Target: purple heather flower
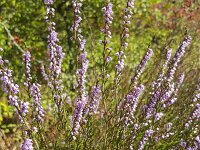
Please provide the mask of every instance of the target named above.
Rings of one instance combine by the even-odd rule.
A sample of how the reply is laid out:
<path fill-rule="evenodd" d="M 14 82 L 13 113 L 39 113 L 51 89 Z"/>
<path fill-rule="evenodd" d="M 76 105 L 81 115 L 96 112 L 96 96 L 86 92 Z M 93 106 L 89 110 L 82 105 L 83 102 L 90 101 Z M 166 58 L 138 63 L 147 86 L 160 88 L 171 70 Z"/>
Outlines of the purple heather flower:
<path fill-rule="evenodd" d="M 37 133 L 38 132 L 38 128 L 37 127 L 33 127 L 33 132 Z"/>
<path fill-rule="evenodd" d="M 106 77 L 107 79 L 110 78 L 110 74 L 106 74 Z"/>
<path fill-rule="evenodd" d="M 132 124 L 132 120 L 135 119 L 135 113 L 138 103 L 139 97 L 143 91 L 144 90 L 144 86 L 142 85 L 141 85 L 137 87 L 136 86 L 133 92 L 131 92 L 127 95 L 125 100 L 122 105 L 122 109 L 126 111 L 120 120 L 122 121 L 123 119 L 125 126 L 131 125 L 129 124 Z"/>
<path fill-rule="evenodd" d="M 200 140 L 199 135 L 194 139 L 193 140 L 193 146 L 191 147 L 187 147 L 187 149 L 185 150 L 199 150 L 200 146 Z"/>
<path fill-rule="evenodd" d="M 175 97 L 169 100 L 164 104 L 163 105 L 162 107 L 165 108 L 171 105 L 177 101 L 177 98 Z"/>
<path fill-rule="evenodd" d="M 27 138 L 26 140 L 25 138 L 25 140 L 21 147 L 21 150 L 33 150 L 33 145 L 32 140 Z"/>
<path fill-rule="evenodd" d="M 195 120 L 200 119 L 200 104 L 198 102 L 196 105 L 196 109 L 195 110 L 192 114 L 191 119 L 197 119 Z"/>
<path fill-rule="evenodd" d="M 103 54 L 104 52 L 103 57 L 104 57 L 103 60 L 103 64 L 102 68 L 103 72 L 103 80 L 105 80 L 105 76 L 107 63 L 108 63 L 113 59 L 110 57 L 110 53 L 111 47 L 110 49 L 109 44 L 110 42 L 108 38 L 112 38 L 112 34 L 110 28 L 110 27 L 112 23 L 113 17 L 112 18 L 113 13 L 112 8 L 112 3 L 111 3 L 108 1 L 106 6 L 102 8 L 104 19 L 104 26 L 101 30 L 101 32 L 102 32 L 104 36 L 103 40 L 101 40 L 101 44 L 102 44 L 104 49 L 103 50 Z"/>
<path fill-rule="evenodd" d="M 106 58 L 106 61 L 109 62 L 112 60 L 112 56 L 111 58 L 110 56 Z"/>
<path fill-rule="evenodd" d="M 118 62 L 117 65 L 115 66 L 116 67 L 118 73 L 120 73 L 124 67 L 124 59 L 126 56 L 125 56 L 123 51 L 120 51 L 116 53 L 117 57 L 118 57 Z M 124 58 L 123 57 L 124 57 Z"/>
<path fill-rule="evenodd" d="M 41 104 L 41 99 L 40 88 L 39 90 L 40 85 L 38 84 L 33 83 L 30 88 L 30 94 L 32 97 L 34 101 L 33 102 L 34 108 L 36 113 L 35 118 L 37 121 L 42 122 L 44 121 L 44 114 L 45 112 Z"/>
<path fill-rule="evenodd" d="M 198 135 L 195 139 L 197 142 L 200 148 L 200 135 Z"/>
<path fill-rule="evenodd" d="M 154 95 L 153 96 L 150 101 L 149 106 L 147 108 L 146 115 L 146 119 L 148 119 L 152 116 L 154 115 L 154 111 L 156 110 L 154 110 L 156 105 L 161 93 L 159 92 L 161 91 L 155 91 Z"/>
<path fill-rule="evenodd" d="M 197 103 L 195 108 L 188 120 L 185 124 L 186 129 L 187 128 L 191 126 L 190 125 L 194 122 L 197 122 L 195 121 L 200 119 L 200 104 L 198 103 Z"/>
<path fill-rule="evenodd" d="M 89 112 L 96 114 L 99 104 L 99 100 L 100 101 L 102 97 L 101 93 L 101 89 L 99 85 L 97 85 L 92 88 L 91 98 L 90 96 L 91 100 L 89 106 Z"/>
<path fill-rule="evenodd" d="M 30 82 L 32 79 L 30 72 L 31 63 L 30 65 L 31 57 L 31 55 L 29 51 L 28 51 L 24 54 L 23 55 L 23 62 L 25 65 L 25 70 L 26 80 L 24 84 L 24 85 L 28 87 L 29 85 L 30 87 Z"/>
<path fill-rule="evenodd" d="M 8 100 L 9 100 L 9 104 L 13 106 L 18 107 L 19 106 L 18 101 L 19 101 L 18 96 L 14 95 L 13 97 L 13 95 L 9 95 Z"/>
<path fill-rule="evenodd" d="M 117 68 L 118 73 L 121 72 L 124 67 L 124 59 L 120 59 L 122 60 L 119 60 L 117 65 L 116 66 L 116 70 Z"/>
<path fill-rule="evenodd" d="M 179 90 L 184 80 L 185 76 L 184 74 L 181 74 L 179 78 L 177 83 L 176 84 L 175 88 L 174 90 L 174 85 L 172 86 L 170 86 L 170 90 L 167 91 L 166 94 L 161 97 L 161 101 L 164 102 L 162 106 L 162 107 L 166 108 L 168 106 L 172 105 L 177 99 L 176 97 Z M 168 100 L 167 100 L 172 94 L 172 92 L 174 97 Z"/>
<path fill-rule="evenodd" d="M 24 102 L 20 101 L 19 106 L 20 104 L 19 108 L 19 112 L 17 112 L 19 119 L 21 123 L 24 123 L 23 117 L 27 117 L 26 116 L 29 111 L 28 112 L 29 106 L 29 102 Z"/>
<path fill-rule="evenodd" d="M 12 75 L 12 70 L 8 70 L 10 69 L 4 67 L 3 65 L 1 70 L 0 68 L 0 73 L 1 77 L 0 79 L 2 82 L 2 87 L 3 91 L 7 93 L 8 95 L 8 101 L 10 105 L 15 107 L 15 109 L 16 107 L 18 112 L 17 113 L 19 118 L 22 123 L 23 123 L 23 119 L 21 118 L 25 117 L 28 112 L 28 110 L 29 106 L 28 108 L 29 103 L 28 102 L 24 102 L 20 101 L 18 96 L 19 92 L 19 87 L 18 85 L 14 83 Z M 2 61 L 4 62 L 3 58 Z"/>
<path fill-rule="evenodd" d="M 12 70 L 6 68 L 8 62 L 7 60 L 3 60 L 1 56 L 0 57 L 0 62 L 1 60 L 0 66 L 1 64 L 0 75 L 0 79 L 2 82 L 2 87 L 3 91 L 7 93 L 8 97 L 8 101 L 10 105 L 15 107 L 17 111 L 17 114 L 21 123 L 24 124 L 24 119 L 26 116 L 28 112 L 29 107 L 29 103 L 28 102 L 24 102 L 20 100 L 18 96 L 19 94 L 19 87 L 16 83 L 15 85 L 12 74 Z"/>
<path fill-rule="evenodd" d="M 81 15 L 81 11 L 80 10 L 82 5 L 81 1 L 73 0 L 72 2 L 74 10 L 74 22 L 70 30 L 72 31 L 74 36 L 70 38 L 73 40 L 75 40 L 78 45 L 79 46 L 77 46 L 80 52 L 79 58 L 79 62 L 81 67 L 77 69 L 77 77 L 78 87 L 77 85 L 78 90 L 78 94 L 75 111 L 74 114 L 72 131 L 71 133 L 74 139 L 78 132 L 78 128 L 79 130 L 81 120 L 83 116 L 83 110 L 87 101 L 87 94 L 85 85 L 86 81 L 86 74 L 89 62 L 87 59 L 87 53 L 85 49 L 86 40 L 83 37 L 81 33 L 81 29 L 80 26 L 82 19 L 80 15 Z"/>
<path fill-rule="evenodd" d="M 79 56 L 79 60 L 82 62 L 84 62 L 87 58 L 87 52 L 85 51 Z"/>
<path fill-rule="evenodd" d="M 191 43 L 191 37 L 189 36 L 187 36 L 183 41 L 176 52 L 176 53 L 173 59 L 171 68 L 169 69 L 167 78 L 168 82 L 171 82 L 173 80 L 175 72 L 177 68 L 178 64 L 183 56 L 185 52 L 186 47 Z"/>
<path fill-rule="evenodd" d="M 160 113 L 156 113 L 155 118 L 156 121 L 160 120 L 164 115 L 161 111 Z"/>
<path fill-rule="evenodd" d="M 168 64 L 171 57 L 172 49 L 170 49 L 172 48 L 168 49 L 165 61 L 162 67 L 162 70 L 159 74 L 157 79 L 155 79 L 157 80 L 153 82 L 152 87 L 154 91 L 155 87 L 156 89 L 160 89 L 159 88 L 164 80 L 165 80 L 164 73 L 165 75 L 165 71 L 166 69 Z"/>
<path fill-rule="evenodd" d="M 108 5 L 107 6 L 102 8 L 103 14 L 104 12 L 105 20 L 104 18 L 105 25 L 106 27 L 107 25 L 106 30 L 108 30 L 109 26 L 112 22 L 113 19 L 112 14 L 113 16 L 112 5 L 113 7 L 112 3 L 108 3 Z"/>
<path fill-rule="evenodd" d="M 199 83 L 197 83 L 195 91 L 196 91 L 196 93 L 192 100 L 193 103 L 197 102 L 200 98 L 200 81 L 199 79 Z"/>
<path fill-rule="evenodd" d="M 161 102 L 164 102 L 170 98 L 172 94 L 175 90 L 174 88 L 174 84 L 170 84 L 169 86 L 169 90 L 168 90 L 165 92 L 164 93 L 161 97 L 160 100 L 161 98 Z"/>
<path fill-rule="evenodd" d="M 71 134 L 74 139 L 76 138 L 74 137 L 78 134 L 79 126 L 80 128 L 80 123 L 82 118 L 84 105 L 85 105 L 82 101 L 78 100 L 77 101 L 76 106 L 73 119 L 72 122 L 72 129 Z"/>
<path fill-rule="evenodd" d="M 108 3 L 108 5 L 102 8 L 102 10 L 104 14 L 103 14 L 105 18 L 104 20 L 105 24 L 105 26 L 102 30 L 101 28 L 102 33 L 104 33 L 104 35 L 110 37 L 111 39 L 111 33 L 110 28 L 109 30 L 111 23 L 112 25 L 113 16 L 112 18 L 113 13 L 112 8 L 112 3 Z M 106 42 L 105 40 L 104 42 Z"/>
<path fill-rule="evenodd" d="M 81 11 L 80 10 L 82 6 L 81 0 L 80 2 L 77 0 L 72 0 L 73 7 L 74 11 L 74 15 L 75 19 L 73 20 L 75 20 L 71 28 L 70 29 L 71 33 L 72 31 L 76 31 L 75 32 L 79 30 L 80 22 L 81 24 L 82 19 L 80 15 Z"/>
<path fill-rule="evenodd" d="M 79 68 L 77 72 L 78 80 L 78 84 L 83 95 L 84 95 L 85 91 L 85 86 L 86 78 L 85 80 L 86 76 L 86 73 L 88 66 L 89 61 L 86 59 L 87 60 L 83 60 L 82 63 L 82 67 L 80 70 Z"/>
<path fill-rule="evenodd" d="M 152 49 L 148 49 L 148 50 L 141 61 L 137 68 L 136 73 L 135 71 L 135 75 L 131 80 L 132 83 L 135 84 L 138 78 L 139 78 L 143 71 L 148 61 L 151 57 L 153 53 Z"/>
<path fill-rule="evenodd" d="M 172 128 L 173 124 L 170 122 L 168 122 L 166 126 L 166 131 L 169 132 Z"/>
<path fill-rule="evenodd" d="M 6 68 L 5 68 L 0 79 L 2 82 L 2 87 L 5 93 L 6 92 L 9 96 L 9 101 L 10 105 L 17 107 L 19 106 L 18 101 L 19 101 L 18 98 L 17 94 L 19 93 L 19 86 L 16 84 L 14 82 L 12 78 L 12 70 L 10 70 Z"/>
<path fill-rule="evenodd" d="M 186 142 L 181 141 L 180 144 L 182 147 L 186 148 L 187 144 Z"/>
<path fill-rule="evenodd" d="M 128 7 L 134 8 L 134 1 L 136 0 L 132 0 L 128 1 Z"/>
<path fill-rule="evenodd" d="M 118 59 L 117 63 L 115 67 L 117 71 L 116 75 L 115 76 L 115 82 L 118 82 L 119 80 L 120 75 L 121 77 L 121 73 L 124 67 L 124 59 L 127 57 L 124 55 L 124 51 L 128 46 L 127 39 L 129 36 L 129 27 L 128 27 L 130 23 L 130 19 L 133 13 L 132 13 L 131 9 L 134 8 L 134 0 L 128 0 L 127 5 L 124 11 L 124 15 L 122 23 L 122 32 L 120 38 L 120 45 L 119 52 L 117 54 Z"/>
<path fill-rule="evenodd" d="M 172 53 L 172 49 L 170 49 L 172 48 L 168 49 L 166 57 L 166 62 L 168 63 L 171 57 Z"/>
<path fill-rule="evenodd" d="M 149 140 L 150 136 L 151 138 L 154 132 L 152 129 L 147 129 L 149 130 L 146 130 L 144 135 L 141 141 L 140 142 L 138 149 L 139 150 L 143 150 L 145 145 L 147 144 L 145 143 Z"/>
<path fill-rule="evenodd" d="M 181 74 L 178 80 L 177 86 L 180 87 L 184 80 L 185 76 L 185 74 Z"/>
<path fill-rule="evenodd" d="M 80 67 L 77 71 L 78 81 L 78 85 L 80 89 L 82 92 L 83 97 L 85 97 L 85 84 L 86 80 L 85 79 L 89 61 L 87 59 L 87 52 L 85 50 L 85 45 L 86 41 L 81 34 L 81 28 L 79 26 L 82 20 L 80 16 L 80 9 L 82 5 L 82 3 L 77 1 L 78 0 L 74 0 L 72 1 L 74 9 L 75 21 L 71 28 L 71 32 L 72 31 L 76 33 L 77 31 L 77 35 L 75 40 L 77 40 L 79 49 L 81 52 L 79 58 L 79 60 L 81 64 L 81 69 Z"/>
<path fill-rule="evenodd" d="M 48 24 L 48 29 L 49 33 L 48 38 L 48 45 L 49 63 L 49 68 L 50 72 L 49 77 L 46 76 L 46 73 L 45 75 L 45 79 L 49 78 L 48 79 L 48 86 L 53 90 L 58 92 L 54 92 L 56 93 L 60 93 L 62 90 L 63 89 L 61 77 L 61 70 L 62 60 L 64 56 L 64 53 L 62 52 L 62 48 L 59 44 L 58 46 L 59 39 L 58 38 L 58 34 L 55 30 L 55 26 L 57 24 L 50 19 L 53 18 L 55 14 L 55 9 L 50 6 L 49 4 L 53 5 L 52 4 L 55 2 L 52 0 L 47 0 L 46 2 L 45 0 L 46 8 L 46 16 Z M 61 102 L 57 98 L 60 96 L 58 94 L 54 94 L 53 96 L 56 103 L 59 108 Z M 43 73 L 44 75 L 44 72 L 42 72 Z"/>
<path fill-rule="evenodd" d="M 85 39 L 80 38 L 81 37 L 83 36 L 79 35 L 80 37 L 79 38 L 80 45 L 79 46 L 80 51 L 83 51 L 85 47 L 86 41 Z"/>
<path fill-rule="evenodd" d="M 192 147 L 187 147 L 187 149 L 185 150 L 198 150 Z"/>
<path fill-rule="evenodd" d="M 45 81 L 49 82 L 49 80 L 48 76 L 45 71 L 44 65 L 41 65 L 41 73 Z"/>
<path fill-rule="evenodd" d="M 131 9 L 135 8 L 134 7 L 134 1 L 136 0 L 128 0 L 127 5 L 124 11 L 124 18 L 122 22 L 122 29 L 123 27 L 121 38 L 121 45 L 126 49 L 128 45 L 128 42 L 127 44 L 126 40 L 129 36 L 129 30 L 128 25 L 130 24 L 130 20 L 133 13 L 132 13 Z"/>
<path fill-rule="evenodd" d="M 29 102 L 21 102 L 20 107 L 20 112 L 22 116 L 26 116 L 26 115 L 28 112 L 29 106 Z"/>

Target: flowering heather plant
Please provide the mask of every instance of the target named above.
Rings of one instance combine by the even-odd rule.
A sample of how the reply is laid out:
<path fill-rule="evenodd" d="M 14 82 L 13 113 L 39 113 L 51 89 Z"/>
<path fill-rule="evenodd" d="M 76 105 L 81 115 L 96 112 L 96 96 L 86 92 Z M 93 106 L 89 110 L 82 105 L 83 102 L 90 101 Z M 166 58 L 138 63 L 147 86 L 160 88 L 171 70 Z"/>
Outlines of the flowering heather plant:
<path fill-rule="evenodd" d="M 30 50 L 26 51 L 22 56 L 22 62 L 24 66 L 24 82 L 17 84 L 14 77 L 8 61 L 3 58 L 5 51 L 0 47 L 0 79 L 3 91 L 7 94 L 8 102 L 13 108 L 16 113 L 19 120 L 18 124 L 23 141 L 19 145 L 22 150 L 45 149 L 120 149 L 143 150 L 147 149 L 156 150 L 176 150 L 180 149 L 191 150 L 200 150 L 200 79 L 193 86 L 190 93 L 186 92 L 188 81 L 187 71 L 182 71 L 180 65 L 184 60 L 183 58 L 193 39 L 188 35 L 186 35 L 174 54 L 170 44 L 161 52 L 165 53 L 164 58 L 160 58 L 158 66 L 153 71 L 153 76 L 149 75 L 152 80 L 148 80 L 144 79 L 144 73 L 152 69 L 151 65 L 155 58 L 154 54 L 157 50 L 153 50 L 148 46 L 147 51 L 133 73 L 128 74 L 125 68 L 126 64 L 125 59 L 128 46 L 129 28 L 133 16 L 134 0 L 128 0 L 124 9 L 120 35 L 119 48 L 117 51 L 111 49 L 112 28 L 112 24 L 115 20 L 115 15 L 112 10 L 114 6 L 109 0 L 105 2 L 105 6 L 102 8 L 103 26 L 100 30 L 103 36 L 103 40 L 100 40 L 102 51 L 101 64 L 95 68 L 90 67 L 90 62 L 94 61 L 90 56 L 90 51 L 87 45 L 90 41 L 85 40 L 82 24 L 85 20 L 82 12 L 84 8 L 82 0 L 72 0 L 74 18 L 70 30 L 72 34 L 71 39 L 73 43 L 76 56 L 75 66 L 76 70 L 75 74 L 76 78 L 74 89 L 67 89 L 63 75 L 66 74 L 62 69 L 63 60 L 65 56 L 61 47 L 56 29 L 56 24 L 53 20 L 55 15 L 54 0 L 44 0 L 46 11 L 46 21 L 48 30 L 47 43 L 48 55 L 47 64 L 41 63 L 41 74 L 44 80 L 41 82 L 32 69 L 33 64 Z M 97 67 L 99 71 L 97 76 L 87 73 Z M 125 85 L 121 82 L 126 73 L 129 78 Z M 116 58 L 113 57 L 112 53 L 116 53 Z M 194 76 L 193 80 L 197 80 Z"/>

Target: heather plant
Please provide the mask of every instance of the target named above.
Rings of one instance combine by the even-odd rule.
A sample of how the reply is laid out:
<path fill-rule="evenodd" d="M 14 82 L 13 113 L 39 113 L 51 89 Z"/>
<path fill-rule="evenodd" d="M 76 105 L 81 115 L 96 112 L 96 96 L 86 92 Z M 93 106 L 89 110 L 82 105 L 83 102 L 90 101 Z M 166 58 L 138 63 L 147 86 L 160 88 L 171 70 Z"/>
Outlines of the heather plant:
<path fill-rule="evenodd" d="M 147 47 L 146 52 L 141 60 L 133 70 L 127 72 L 126 59 L 126 55 L 129 43 L 131 20 L 135 6 L 135 0 L 128 0 L 123 12 L 124 14 L 121 23 L 119 43 L 119 49 L 112 49 L 112 24 L 114 20 L 113 5 L 109 0 L 103 3 L 102 13 L 103 17 L 103 26 L 99 29 L 99 33 L 103 38 L 99 41 L 101 45 L 101 56 L 98 62 L 89 63 L 95 61 L 91 56 L 86 46 L 87 42 L 82 27 L 82 22 L 85 22 L 82 12 L 82 0 L 72 0 L 74 18 L 71 23 L 71 40 L 74 48 L 75 58 L 74 64 L 76 70 L 71 70 L 74 75 L 74 79 L 72 82 L 73 88 L 69 88 L 64 77 L 65 72 L 62 69 L 63 60 L 68 53 L 64 54 L 59 38 L 54 20 L 55 13 L 54 4 L 54 0 L 44 0 L 46 11 L 46 15 L 45 19 L 48 31 L 47 41 L 48 59 L 41 64 L 41 73 L 43 77 L 43 81 L 39 80 L 31 68 L 33 67 L 33 63 L 30 51 L 27 50 L 22 57 L 22 62 L 24 67 L 23 78 L 24 82 L 17 84 L 14 77 L 8 61 L 4 57 L 5 52 L 1 47 L 0 67 L 0 71 L 2 90 L 7 94 L 8 102 L 13 108 L 19 120 L 17 124 L 22 138 L 21 145 L 21 150 L 44 149 L 136 149 L 140 150 L 147 149 L 175 149 L 198 150 L 200 147 L 200 106 L 199 102 L 200 96 L 200 83 L 197 75 L 193 77 L 187 75 L 188 71 L 182 72 L 180 66 L 183 62 L 185 54 L 189 48 L 193 38 L 186 33 L 178 46 L 173 50 L 174 45 L 169 41 L 163 48 L 162 54 L 157 58 L 153 55 L 156 51 L 151 48 L 151 42 Z M 188 90 L 188 86 L 192 77 L 193 83 Z"/>

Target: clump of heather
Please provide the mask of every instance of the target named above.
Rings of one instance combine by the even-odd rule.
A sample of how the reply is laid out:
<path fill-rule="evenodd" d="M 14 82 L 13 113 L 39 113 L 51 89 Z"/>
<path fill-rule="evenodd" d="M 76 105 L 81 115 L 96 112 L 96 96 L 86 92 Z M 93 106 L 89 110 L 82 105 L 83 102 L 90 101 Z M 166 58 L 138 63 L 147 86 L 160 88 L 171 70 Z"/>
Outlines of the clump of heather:
<path fill-rule="evenodd" d="M 74 22 L 71 28 L 71 30 L 74 34 L 74 36 L 70 39 L 74 40 L 76 45 L 77 49 L 79 55 L 77 56 L 78 60 L 77 65 L 79 68 L 77 68 L 77 83 L 78 83 L 77 87 L 77 91 L 76 106 L 74 114 L 73 122 L 72 126 L 72 130 L 71 134 L 74 139 L 75 139 L 75 135 L 77 135 L 83 115 L 83 111 L 86 103 L 87 102 L 87 98 L 86 83 L 86 73 L 88 68 L 88 64 L 89 62 L 87 59 L 87 52 L 85 48 L 86 41 L 83 36 L 81 32 L 81 28 L 80 26 L 82 18 L 81 17 L 81 11 L 82 1 L 74 0 L 71 2 L 73 3 L 74 13 Z"/>
<path fill-rule="evenodd" d="M 86 21 L 83 13 L 84 3 L 82 0 L 72 0 L 72 5 L 74 18 L 71 24 L 71 38 L 76 56 L 75 64 L 76 72 L 70 70 L 76 77 L 72 84 L 73 88 L 67 88 L 66 79 L 62 77 L 67 74 L 62 69 L 62 64 L 65 57 L 56 30 L 56 24 L 53 20 L 56 13 L 53 7 L 55 0 L 44 0 L 44 4 L 46 9 L 46 21 L 48 30 L 47 43 L 47 61 L 42 61 L 41 68 L 42 81 L 36 75 L 32 68 L 34 66 L 32 62 L 31 52 L 27 51 L 22 56 L 22 61 L 24 69 L 23 83 L 17 83 L 14 78 L 14 74 L 9 65 L 9 61 L 4 59 L 2 54 L 0 56 L 0 78 L 2 90 L 6 93 L 8 99 L 8 103 L 12 106 L 17 115 L 19 128 L 23 140 L 20 144 L 21 150 L 44 149 L 135 149 L 141 150 L 171 149 L 199 150 L 200 146 L 200 128 L 199 124 L 200 120 L 200 83 L 196 76 L 193 80 L 197 85 L 192 84 L 191 92 L 187 93 L 190 75 L 187 70 L 182 71 L 181 66 L 192 42 L 192 38 L 186 34 L 177 49 L 171 49 L 171 45 L 167 45 L 161 53 L 164 57 L 155 58 L 157 51 L 148 46 L 147 51 L 136 68 L 134 72 L 129 73 L 124 67 L 130 68 L 125 61 L 128 45 L 128 38 L 130 33 L 131 19 L 133 16 L 134 0 L 128 0 L 124 9 L 119 43 L 120 43 L 119 49 L 115 50 L 111 48 L 112 28 L 112 24 L 115 20 L 115 15 L 113 12 L 114 3 L 108 0 L 104 4 L 102 11 L 103 25 L 99 30 L 102 37 L 100 41 L 102 50 L 102 54 L 99 65 L 90 67 L 92 61 L 90 48 L 86 45 L 92 41 L 86 41 L 87 35 L 82 31 L 84 26 L 81 25 Z M 159 58 L 159 63 L 156 67 L 152 67 L 154 60 Z M 128 77 L 126 84 L 121 83 L 126 74 Z M 96 69 L 98 75 L 90 74 L 92 69 Z M 0 54 L 6 53 L 1 47 Z M 116 52 L 116 59 L 111 55 Z M 144 76 L 146 71 L 148 78 Z M 152 71 L 154 74 L 147 74 Z"/>
<path fill-rule="evenodd" d="M 51 6 L 54 4 L 54 0 L 45 0 L 44 2 L 46 6 L 46 18 L 45 18 L 48 25 L 48 33 L 49 31 L 48 40 L 48 45 L 49 63 L 49 75 L 45 74 L 44 68 L 42 68 L 43 75 L 46 75 L 45 79 L 47 80 L 48 78 L 48 86 L 51 88 L 52 92 L 52 96 L 54 97 L 54 101 L 56 105 L 55 108 L 58 111 L 60 111 L 62 103 L 61 95 L 61 91 L 63 90 L 61 75 L 61 70 L 62 60 L 64 56 L 64 53 L 62 52 L 62 48 L 59 44 L 58 34 L 55 30 L 56 23 L 52 21 L 55 14 L 55 9 Z"/>
<path fill-rule="evenodd" d="M 126 56 L 124 53 L 127 48 L 128 48 L 128 44 L 127 39 L 129 36 L 129 27 L 131 23 L 131 18 L 133 14 L 132 9 L 134 8 L 134 4 L 135 0 L 128 0 L 127 3 L 126 8 L 124 10 L 124 14 L 122 24 L 122 30 L 120 36 L 120 46 L 119 50 L 116 54 L 118 59 L 118 61 L 115 67 L 116 67 L 116 71 L 115 80 L 117 82 L 119 82 L 122 69 L 124 68 L 124 63 Z"/>

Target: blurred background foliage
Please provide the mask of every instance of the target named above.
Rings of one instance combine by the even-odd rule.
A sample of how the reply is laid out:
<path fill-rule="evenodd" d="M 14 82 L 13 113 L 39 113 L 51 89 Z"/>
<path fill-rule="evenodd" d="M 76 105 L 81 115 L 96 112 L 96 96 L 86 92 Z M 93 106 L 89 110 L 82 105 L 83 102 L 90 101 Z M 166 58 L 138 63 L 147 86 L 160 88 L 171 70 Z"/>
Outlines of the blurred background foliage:
<path fill-rule="evenodd" d="M 199 59 L 200 57 L 200 1 L 196 0 L 136 0 L 134 12 L 132 19 L 132 23 L 130 27 L 130 31 L 129 46 L 126 52 L 127 57 L 126 62 L 126 73 L 132 73 L 136 65 L 138 64 L 149 44 L 154 51 L 154 69 L 148 70 L 144 77 L 144 81 L 151 78 L 151 76 L 159 65 L 157 63 L 166 51 L 165 48 L 165 44 L 171 42 L 170 47 L 172 47 L 174 52 L 186 32 L 191 35 L 193 39 L 191 47 L 187 52 L 184 60 L 179 68 L 179 72 L 184 72 L 189 73 L 186 79 L 191 82 L 196 82 L 200 69 Z M 47 26 L 44 19 L 45 17 L 45 7 L 42 0 L 0 0 L 0 46 L 5 50 L 4 57 L 10 61 L 10 66 L 14 72 L 16 82 L 19 83 L 24 79 L 23 71 L 22 58 L 23 50 L 29 50 L 32 55 L 32 72 L 38 79 L 40 83 L 43 83 L 40 71 L 40 63 L 46 63 L 48 58 L 47 51 Z M 103 16 L 101 10 L 105 3 L 105 1 L 99 0 L 83 0 L 83 5 L 82 9 L 83 13 L 83 21 L 82 25 L 83 33 L 87 41 L 86 45 L 89 56 L 91 70 L 90 68 L 88 75 L 93 74 L 94 69 L 101 65 L 101 56 L 103 48 L 99 43 L 99 42 L 104 36 L 99 32 L 103 25 Z M 57 25 L 56 30 L 59 34 L 60 43 L 66 55 L 65 56 L 63 64 L 63 78 L 67 79 L 66 83 L 70 88 L 73 78 L 72 76 L 75 72 L 74 64 L 75 62 L 74 47 L 72 41 L 70 40 L 71 34 L 70 29 L 73 19 L 72 3 L 68 0 L 57 0 L 54 6 L 56 10 L 56 14 L 55 21 Z M 114 17 L 113 24 L 111 28 L 113 36 L 111 42 L 111 46 L 113 50 L 112 54 L 114 57 L 119 47 L 119 40 L 121 29 L 121 22 L 123 18 L 123 10 L 126 4 L 126 0 L 110 0 L 113 4 Z M 5 100 L 1 100 L 0 107 L 0 124 L 2 129 L 7 122 L 1 123 L 8 118 L 12 115 L 7 113 L 9 109 Z M 1 91 L 1 97 L 3 97 L 3 92 Z M 123 84 L 127 84 L 124 80 Z M 116 64 L 113 61 L 113 66 Z"/>

